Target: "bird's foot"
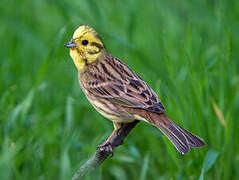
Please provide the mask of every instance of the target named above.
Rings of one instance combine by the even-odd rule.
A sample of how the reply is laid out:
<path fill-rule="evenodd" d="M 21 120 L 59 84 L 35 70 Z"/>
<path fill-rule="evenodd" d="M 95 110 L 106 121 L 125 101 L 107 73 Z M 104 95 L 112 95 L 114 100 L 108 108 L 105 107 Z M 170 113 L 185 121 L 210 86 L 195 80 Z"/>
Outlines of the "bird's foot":
<path fill-rule="evenodd" d="M 107 139 L 107 140 L 102 143 L 99 145 L 98 144 L 98 149 L 101 151 L 103 151 L 111 154 L 111 157 L 113 157 L 113 152 L 112 143 L 111 145 L 110 140 Z"/>

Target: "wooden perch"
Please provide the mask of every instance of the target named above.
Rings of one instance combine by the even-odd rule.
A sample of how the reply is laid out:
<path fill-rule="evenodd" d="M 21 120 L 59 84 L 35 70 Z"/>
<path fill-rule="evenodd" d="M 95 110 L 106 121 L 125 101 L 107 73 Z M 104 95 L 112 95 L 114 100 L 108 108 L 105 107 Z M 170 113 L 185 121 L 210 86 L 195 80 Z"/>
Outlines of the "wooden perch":
<path fill-rule="evenodd" d="M 80 168 L 74 175 L 72 178 L 72 180 L 76 180 L 81 178 L 89 172 L 92 171 L 94 171 L 109 155 L 113 153 L 114 149 L 118 147 L 120 145 L 122 145 L 124 140 L 132 129 L 134 128 L 139 121 L 137 120 L 134 121 L 130 123 L 124 124 L 122 126 L 114 135 L 110 141 L 110 144 L 102 147 L 99 146 L 93 156 L 83 164 Z"/>

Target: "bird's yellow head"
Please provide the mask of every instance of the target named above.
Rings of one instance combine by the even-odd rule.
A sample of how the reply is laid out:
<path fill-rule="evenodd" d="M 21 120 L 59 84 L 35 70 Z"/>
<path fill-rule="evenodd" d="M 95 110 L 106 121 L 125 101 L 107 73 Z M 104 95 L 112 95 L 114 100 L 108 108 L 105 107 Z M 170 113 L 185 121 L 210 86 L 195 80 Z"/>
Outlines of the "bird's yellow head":
<path fill-rule="evenodd" d="M 65 44 L 66 47 L 70 48 L 70 55 L 72 58 L 78 70 L 79 71 L 80 71 L 84 70 L 87 66 L 88 65 L 98 59 L 106 50 L 102 40 L 99 35 L 95 32 L 95 30 L 87 25 L 80 25 L 76 30 L 73 35 L 73 36 L 72 40 Z"/>

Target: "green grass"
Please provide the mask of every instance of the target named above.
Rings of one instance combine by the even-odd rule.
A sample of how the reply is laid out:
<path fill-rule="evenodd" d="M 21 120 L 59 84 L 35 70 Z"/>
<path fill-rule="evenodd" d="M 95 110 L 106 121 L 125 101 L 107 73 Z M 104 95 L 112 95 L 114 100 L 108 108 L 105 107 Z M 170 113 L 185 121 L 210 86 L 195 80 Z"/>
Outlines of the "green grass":
<path fill-rule="evenodd" d="M 1 41 L 0 56 L 0 180 L 21 179 L 37 179 L 41 180 L 50 179 L 70 179 L 76 170 L 94 153 L 96 146 L 104 140 L 111 132 L 113 128 L 111 123 L 95 111 L 87 101 L 79 87 L 77 77 L 77 72 L 69 55 L 69 50 L 62 45 L 70 40 L 75 29 L 81 24 L 88 24 L 94 27 L 101 35 L 110 53 L 124 61 L 142 77 L 156 92 L 165 106 L 168 114 L 172 119 L 187 129 L 202 137 L 208 145 L 201 149 L 192 149 L 190 153 L 184 156 L 180 155 L 169 142 L 157 129 L 145 123 L 140 123 L 129 135 L 124 145 L 116 150 L 113 158 L 107 159 L 97 171 L 86 178 L 89 179 L 117 179 L 121 180 L 138 179 L 142 180 L 155 179 L 195 179 L 204 178 L 208 180 L 217 179 L 237 179 L 239 175 L 239 128 L 238 124 L 239 116 L 239 58 L 238 54 L 239 44 L 239 2 L 235 0 L 194 1 L 140 0 L 73 0 L 69 1 L 43 0 L 34 1 L 30 0 L 2 0 L 0 8 L 0 37 Z M 221 121 L 220 112 L 224 116 L 225 126 Z"/>

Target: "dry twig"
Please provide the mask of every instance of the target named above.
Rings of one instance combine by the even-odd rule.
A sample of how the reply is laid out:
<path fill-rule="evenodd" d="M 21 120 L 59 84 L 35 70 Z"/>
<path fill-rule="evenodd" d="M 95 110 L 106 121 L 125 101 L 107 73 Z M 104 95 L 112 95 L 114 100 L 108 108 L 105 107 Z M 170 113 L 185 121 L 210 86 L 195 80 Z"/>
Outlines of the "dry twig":
<path fill-rule="evenodd" d="M 122 145 L 124 140 L 132 129 L 134 128 L 139 121 L 138 120 L 134 120 L 136 121 L 130 123 L 124 124 L 122 126 L 112 138 L 109 145 L 102 147 L 98 147 L 97 150 L 93 156 L 83 164 L 80 168 L 74 175 L 72 178 L 72 180 L 76 180 L 81 178 L 85 176 L 88 172 L 94 171 L 97 167 L 101 165 L 106 158 L 111 154 L 113 153 L 114 149 L 120 145 Z"/>

